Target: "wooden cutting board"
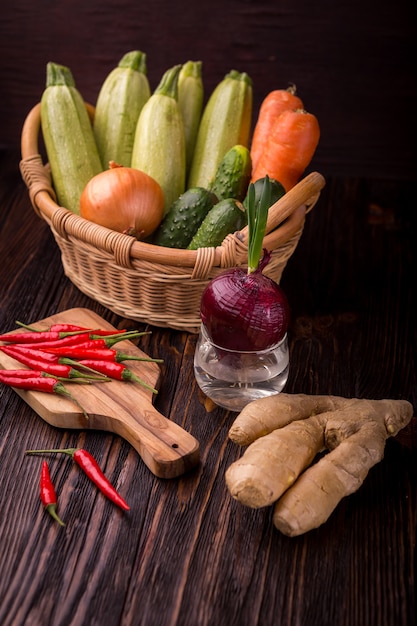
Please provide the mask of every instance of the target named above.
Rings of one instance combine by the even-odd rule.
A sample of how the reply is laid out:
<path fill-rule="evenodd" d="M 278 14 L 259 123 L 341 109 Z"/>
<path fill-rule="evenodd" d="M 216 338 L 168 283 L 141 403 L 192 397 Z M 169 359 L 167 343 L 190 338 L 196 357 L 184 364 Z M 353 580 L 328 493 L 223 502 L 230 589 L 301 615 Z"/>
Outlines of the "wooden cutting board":
<path fill-rule="evenodd" d="M 65 383 L 65 385 L 87 413 L 88 420 L 83 414 L 81 409 L 72 400 L 53 394 L 16 389 L 16 391 L 35 412 L 52 426 L 69 429 L 91 429 L 113 432 L 127 440 L 136 450 L 150 470 L 157 476 L 163 478 L 175 478 L 199 464 L 199 443 L 195 438 L 181 427 L 158 412 L 153 405 L 154 394 L 136 382 L 111 380 L 111 382 L 87 384 Z M 74 308 L 30 324 L 34 327 L 47 330 L 53 323 L 70 323 L 94 329 L 116 329 L 94 312 L 84 308 Z M 153 387 L 158 388 L 160 381 L 160 367 L 157 363 L 128 360 L 124 363 L 135 374 Z M 117 350 L 139 356 L 147 356 L 134 343 L 124 340 L 114 346 Z M 3 369 L 20 369 L 25 367 L 12 358 L 0 351 L 0 364 Z"/>

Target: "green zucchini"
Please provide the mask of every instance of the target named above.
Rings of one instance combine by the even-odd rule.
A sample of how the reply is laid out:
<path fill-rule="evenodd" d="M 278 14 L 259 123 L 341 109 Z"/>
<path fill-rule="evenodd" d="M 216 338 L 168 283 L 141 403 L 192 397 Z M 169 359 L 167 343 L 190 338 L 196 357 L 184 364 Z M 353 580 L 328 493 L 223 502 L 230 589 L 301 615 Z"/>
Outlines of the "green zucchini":
<path fill-rule="evenodd" d="M 93 128 L 100 157 L 104 168 L 108 167 L 110 161 L 114 161 L 118 164 L 128 167 L 131 165 L 131 160 L 135 131 L 140 112 L 150 96 L 150 87 L 146 72 L 146 54 L 140 51 L 132 51 L 125 54 L 121 59 L 117 67 L 112 70 L 103 83 L 97 98 Z"/>
<path fill-rule="evenodd" d="M 187 247 L 199 227 L 210 209 L 217 203 L 217 197 L 211 192 L 203 188 L 192 188 L 185 191 L 173 204 L 168 213 L 160 225 L 153 239 L 154 244 L 163 246 L 183 249 Z"/>
<path fill-rule="evenodd" d="M 220 245 L 227 235 L 241 229 L 247 223 L 246 213 L 243 204 L 232 198 L 222 200 L 214 205 L 207 214 L 187 248 L 193 250 L 203 247 L 216 247 Z"/>
<path fill-rule="evenodd" d="M 186 164 L 184 125 L 178 103 L 178 79 L 181 65 L 176 65 L 165 72 L 158 86 L 144 106 L 139 116 L 136 128 L 132 154 L 132 167 L 143 171 L 156 180 L 163 190 L 165 199 L 164 214 L 166 214 L 173 203 L 185 190 Z"/>
<path fill-rule="evenodd" d="M 251 176 L 252 168 L 252 163 L 249 149 L 245 146 L 240 145 L 236 145 L 226 153 L 221 162 L 212 185 L 210 186 L 210 190 L 216 195 L 219 200 L 227 198 L 233 198 L 241 201 L 245 198 Z"/>
<path fill-rule="evenodd" d="M 79 200 L 82 192 L 88 181 L 103 170 L 94 136 L 93 130 L 84 100 L 76 87 L 71 70 L 67 67 L 48 61 L 47 70 L 46 87 L 41 98 L 41 127 L 46 151 L 51 170 L 52 180 L 59 204 L 79 215 Z"/>
<path fill-rule="evenodd" d="M 238 144 L 248 147 L 250 134 L 253 100 L 252 81 L 247 74 L 232 69 L 216 87 L 212 93 L 203 111 L 198 133 L 187 184 L 188 187 L 199 186 L 209 188 L 213 182 L 218 168 L 227 151 Z"/>
<path fill-rule="evenodd" d="M 188 61 L 183 65 L 179 74 L 178 87 L 178 102 L 184 123 L 186 147 L 186 166 L 188 172 L 192 159 L 197 135 L 203 109 L 204 93 L 204 87 L 202 77 L 202 61 Z"/>
<path fill-rule="evenodd" d="M 286 193 L 285 189 L 281 183 L 274 179 L 269 178 L 270 183 L 271 197 L 271 202 L 270 207 L 274 204 Z M 260 200 L 264 185 L 265 178 L 264 177 L 254 181 L 253 186 L 255 191 L 254 202 L 254 206 L 257 206 Z M 248 196 L 246 195 L 243 203 L 246 209 L 247 209 Z"/>

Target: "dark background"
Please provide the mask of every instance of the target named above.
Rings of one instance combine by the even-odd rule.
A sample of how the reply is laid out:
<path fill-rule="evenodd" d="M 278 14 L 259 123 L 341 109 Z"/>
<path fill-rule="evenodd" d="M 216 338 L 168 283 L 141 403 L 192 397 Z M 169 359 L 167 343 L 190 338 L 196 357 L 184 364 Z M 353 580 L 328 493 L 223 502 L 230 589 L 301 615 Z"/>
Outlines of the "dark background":
<path fill-rule="evenodd" d="M 394 4 L 379 0 L 279 0 L 200 0 L 194 3 L 183 0 L 118 1 L 94 0 L 18 0 L 2 5 L 0 22 L 0 147 L 19 148 L 20 132 L 27 111 L 40 99 L 45 82 L 46 63 L 50 60 L 70 66 L 77 85 L 86 100 L 94 103 L 103 80 L 127 50 L 140 49 L 148 54 L 148 74 L 152 89 L 156 87 L 164 71 L 174 64 L 199 59 L 203 61 L 203 75 L 207 95 L 231 68 L 247 72 L 253 80 L 255 112 L 268 91 L 295 83 L 307 109 L 316 114 L 321 124 L 322 136 L 312 167 L 327 175 L 369 176 L 386 179 L 415 179 L 416 90 L 414 52 L 416 30 L 412 0 L 399 0 Z"/>

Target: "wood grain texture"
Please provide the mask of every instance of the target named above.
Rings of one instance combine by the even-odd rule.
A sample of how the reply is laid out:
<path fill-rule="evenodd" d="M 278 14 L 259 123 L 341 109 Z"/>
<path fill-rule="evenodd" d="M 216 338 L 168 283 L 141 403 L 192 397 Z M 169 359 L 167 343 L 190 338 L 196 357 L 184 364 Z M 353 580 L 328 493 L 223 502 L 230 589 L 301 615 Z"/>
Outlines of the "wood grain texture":
<path fill-rule="evenodd" d="M 412 626 L 416 614 L 415 545 L 417 510 L 417 419 L 386 445 L 385 458 L 371 470 L 360 490 L 342 501 L 324 526 L 293 540 L 280 534 L 272 525 L 272 509 L 250 510 L 231 499 L 224 481 L 225 470 L 242 452 L 226 437 L 234 415 L 209 405 L 197 388 L 192 372 L 196 336 L 143 326 L 153 331 L 139 343 L 145 353 L 163 358 L 160 390 L 154 404 L 157 410 L 195 437 L 200 445 L 201 463 L 188 473 L 167 481 L 153 476 L 130 443 L 115 434 L 99 431 L 61 429 L 48 425 L 11 389 L 0 387 L 0 535 L 1 539 L 0 616 L 1 626 L 168 626 L 229 624 L 233 626 L 287 625 L 298 626 Z M 415 184 L 353 177 L 329 178 L 317 205 L 308 217 L 303 235 L 281 281 L 291 303 L 290 351 L 291 365 L 286 391 L 351 396 L 405 398 L 417 409 L 417 350 L 414 299 L 416 214 L 413 203 Z M 118 317 L 80 293 L 64 276 L 58 250 L 48 227 L 35 215 L 17 171 L 18 153 L 0 154 L 0 282 L 0 332 L 11 330 L 17 319 L 28 324 L 74 307 L 88 307 L 116 328 L 137 329 L 137 323 Z M 58 495 L 58 510 L 67 527 L 61 529 L 42 509 L 37 488 L 41 458 L 25 456 L 25 449 L 42 448 L 85 447 L 94 454 L 108 477 L 128 500 L 132 510 L 124 514 L 104 498 L 69 458 L 51 455 L 48 460 Z"/>
<path fill-rule="evenodd" d="M 53 61 L 67 65 L 72 69 L 78 87 L 86 100 L 94 102 L 103 81 L 126 51 L 137 48 L 147 53 L 149 77 L 152 89 L 156 87 L 164 71 L 174 64 L 198 59 L 203 61 L 203 73 L 206 96 L 231 68 L 247 72 L 254 81 L 254 119 L 264 96 L 271 90 L 295 83 L 306 107 L 318 116 L 323 133 L 312 167 L 326 175 L 379 176 L 390 179 L 415 179 L 416 154 L 412 130 L 415 125 L 407 112 L 416 107 L 416 91 L 414 49 L 416 32 L 412 0 L 400 0 L 396 3 L 353 0 L 345 4 L 324 0 L 318 5 L 310 0 L 287 2 L 244 0 L 202 0 L 193 8 L 184 0 L 141 2 L 125 0 L 121 3 L 74 0 L 55 4 L 41 0 L 35 4 L 27 0 L 4 5 L 0 25 L 0 121 L 0 144 L 12 147 L 18 146 L 22 124 L 31 107 L 39 100 L 44 87 L 47 61 Z"/>

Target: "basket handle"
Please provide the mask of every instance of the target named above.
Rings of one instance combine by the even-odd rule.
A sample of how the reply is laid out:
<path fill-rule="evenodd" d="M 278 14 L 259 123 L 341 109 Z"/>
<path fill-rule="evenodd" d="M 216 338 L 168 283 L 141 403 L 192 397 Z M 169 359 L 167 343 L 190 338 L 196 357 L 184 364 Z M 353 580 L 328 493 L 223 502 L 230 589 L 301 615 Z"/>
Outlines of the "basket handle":
<path fill-rule="evenodd" d="M 269 208 L 266 230 L 266 235 L 272 234 L 279 225 L 285 220 L 293 215 L 300 207 L 305 206 L 304 214 L 311 210 L 318 199 L 321 191 L 325 185 L 325 179 L 319 172 L 311 172 Z M 239 237 L 246 245 L 248 240 L 248 226 L 246 226 L 239 232 Z M 266 244 L 268 239 L 264 239 Z"/>

